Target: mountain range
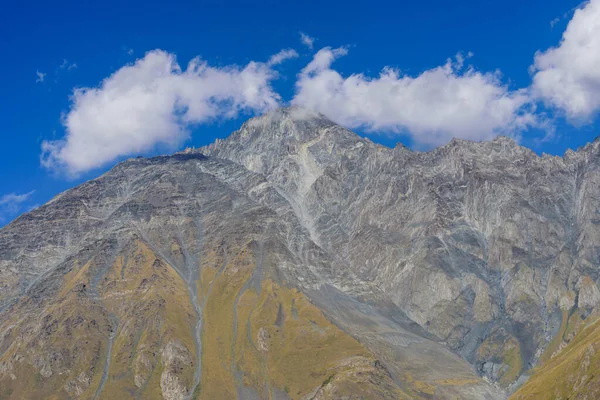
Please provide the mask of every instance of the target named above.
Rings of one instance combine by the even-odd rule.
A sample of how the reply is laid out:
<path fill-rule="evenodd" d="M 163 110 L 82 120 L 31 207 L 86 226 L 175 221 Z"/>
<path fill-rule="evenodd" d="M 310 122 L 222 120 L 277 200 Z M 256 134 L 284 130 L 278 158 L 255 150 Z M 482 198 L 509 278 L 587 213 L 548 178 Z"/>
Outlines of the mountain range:
<path fill-rule="evenodd" d="M 120 398 L 157 399 L 460 399 L 596 398 L 600 392 L 600 330 L 597 314 L 600 298 L 600 144 L 598 140 L 563 156 L 539 155 L 504 136 L 485 143 L 456 140 L 428 152 L 413 151 L 400 144 L 391 149 L 363 138 L 317 113 L 296 107 L 274 110 L 245 122 L 237 132 L 208 146 L 165 156 L 127 159 L 103 175 L 63 193 L 44 205 L 23 215 L 0 230 L 0 399 L 97 399 Z"/>

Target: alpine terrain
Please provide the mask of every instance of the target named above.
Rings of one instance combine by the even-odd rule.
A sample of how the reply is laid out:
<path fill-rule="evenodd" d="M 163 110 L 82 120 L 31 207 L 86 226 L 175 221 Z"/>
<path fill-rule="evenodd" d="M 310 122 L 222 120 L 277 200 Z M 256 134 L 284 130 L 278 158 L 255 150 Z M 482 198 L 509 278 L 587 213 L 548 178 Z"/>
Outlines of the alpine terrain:
<path fill-rule="evenodd" d="M 249 120 L 225 140 L 169 156 L 129 159 L 102 176 L 65 192 L 0 229 L 0 399 L 508 399 L 590 399 L 600 397 L 600 289 L 600 140 L 560 157 L 540 156 L 505 137 L 482 143 L 457 140 L 429 152 L 417 152 L 400 145 L 390 148 L 371 142 L 313 112 L 299 108 L 283 108 Z"/>

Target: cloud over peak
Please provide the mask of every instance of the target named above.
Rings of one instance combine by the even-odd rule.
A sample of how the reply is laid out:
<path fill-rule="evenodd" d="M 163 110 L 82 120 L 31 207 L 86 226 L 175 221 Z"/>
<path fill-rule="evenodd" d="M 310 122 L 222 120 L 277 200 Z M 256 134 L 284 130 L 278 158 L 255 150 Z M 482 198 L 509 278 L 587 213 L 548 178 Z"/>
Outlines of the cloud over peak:
<path fill-rule="evenodd" d="M 476 140 L 489 139 L 498 134 L 513 134 L 537 123 L 537 118 L 531 109 L 527 90 L 512 91 L 502 83 L 498 73 L 482 73 L 471 67 L 464 68 L 465 56 L 459 54 L 454 61 L 449 60 L 444 64 L 413 77 L 403 74 L 398 70 L 386 66 L 377 77 L 371 78 L 359 73 L 344 77 L 331 66 L 334 60 L 348 53 L 345 48 L 325 48 L 316 53 L 311 62 L 300 72 L 296 85 L 297 91 L 292 103 L 320 111 L 339 123 L 349 127 L 409 134 L 417 144 L 428 146 L 442 144 L 454 137 Z"/>
<path fill-rule="evenodd" d="M 66 172 L 73 175 L 104 165 L 122 156 L 146 152 L 159 145 L 175 148 L 189 137 L 188 127 L 218 118 L 231 118 L 242 112 L 259 112 L 278 106 L 280 96 L 271 89 L 270 82 L 277 78 L 277 73 L 270 67 L 294 56 L 295 52 L 287 50 L 274 55 L 268 63 L 250 62 L 244 67 L 233 66 L 213 67 L 198 58 L 192 59 L 184 71 L 178 64 L 174 55 L 161 50 L 150 51 L 134 64 L 126 65 L 104 80 L 96 87 L 75 89 L 71 98 L 71 109 L 63 118 L 66 135 L 62 139 L 43 142 L 41 161 L 45 167 Z"/>
<path fill-rule="evenodd" d="M 537 53 L 531 68 L 532 80 L 528 87 L 512 88 L 498 71 L 481 71 L 469 64 L 472 53 L 461 53 L 437 66 L 415 74 L 408 74 L 396 68 L 385 67 L 375 76 L 335 68 L 335 60 L 348 54 L 348 47 L 325 47 L 316 52 L 296 77 L 294 94 L 288 103 L 321 113 L 344 126 L 386 134 L 403 134 L 409 136 L 417 147 L 430 147 L 444 144 L 454 137 L 478 141 L 490 139 L 500 134 L 517 137 L 530 128 L 540 128 L 552 134 L 551 120 L 536 109 L 542 103 L 574 122 L 590 122 L 600 109 L 600 0 L 590 0 L 576 10 L 557 46 Z M 295 49 L 283 49 L 264 62 L 252 61 L 243 66 L 214 67 L 197 57 L 181 68 L 173 54 L 160 50 L 151 51 L 134 63 L 124 66 L 94 87 L 79 88 L 73 91 L 70 108 L 63 118 L 65 137 L 43 142 L 41 160 L 45 167 L 75 175 L 104 165 L 124 156 L 147 153 L 158 145 L 176 149 L 188 138 L 190 127 L 224 118 L 234 118 L 242 113 L 260 113 L 285 103 L 271 85 L 278 77 L 277 66 L 286 60 L 300 56 Z M 301 42 L 312 50 L 315 39 L 300 31 Z M 37 71 L 38 81 L 43 82 L 45 74 Z M 68 68 L 70 64 L 65 60 L 60 68 Z"/>

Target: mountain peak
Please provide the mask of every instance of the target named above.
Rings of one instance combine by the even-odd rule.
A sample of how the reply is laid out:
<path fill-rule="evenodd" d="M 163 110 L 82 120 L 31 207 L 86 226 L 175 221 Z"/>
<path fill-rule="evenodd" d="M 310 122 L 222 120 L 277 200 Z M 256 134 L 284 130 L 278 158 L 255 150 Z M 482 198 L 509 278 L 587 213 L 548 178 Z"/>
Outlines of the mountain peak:
<path fill-rule="evenodd" d="M 437 398 L 505 399 L 488 380 L 509 389 L 521 382 L 525 365 L 534 365 L 557 351 L 563 333 L 548 329 L 573 323 L 574 333 L 584 319 L 600 310 L 597 246 L 600 236 L 597 221 L 600 199 L 598 141 L 569 160 L 543 159 L 504 136 L 484 143 L 458 139 L 429 152 L 398 151 L 369 142 L 318 113 L 297 107 L 276 109 L 248 121 L 227 139 L 184 154 L 123 162 L 100 178 L 79 186 L 0 230 L 0 333 L 0 397 L 9 390 L 13 398 L 64 397 L 65 389 L 88 398 L 105 387 L 121 399 L 137 392 L 141 398 L 160 397 L 158 381 L 180 382 L 178 399 L 200 390 L 208 398 L 232 398 L 237 393 L 266 393 L 261 379 L 237 381 L 235 377 L 264 370 L 266 379 L 300 397 L 311 395 L 327 379 L 348 392 L 355 387 L 353 370 L 385 359 L 385 369 L 369 369 L 373 383 L 390 376 L 415 393 L 425 381 Z M 298 338 L 306 343 L 293 358 L 288 355 Z M 364 398 L 382 398 L 378 387 L 365 394 Z M 19 383 L 39 373 L 43 380 L 32 379 L 33 387 Z M 90 346 L 78 346 L 77 337 L 89 338 Z M 311 357 L 315 349 L 329 349 L 322 357 Z M 207 379 L 214 370 L 226 380 Z M 468 382 L 468 386 L 448 385 L 448 381 Z M 552 295 L 537 296 L 536 286 Z M 384 398 L 404 398 L 396 393 Z"/>
<path fill-rule="evenodd" d="M 337 124 L 322 114 L 316 111 L 296 106 L 289 106 L 270 110 L 262 115 L 250 119 L 243 123 L 241 127 L 224 140 L 218 140 L 210 145 L 196 150 L 209 155 L 214 154 L 218 148 L 229 147 L 239 148 L 245 152 L 250 150 L 262 154 L 276 154 L 282 152 L 286 153 L 305 144 L 312 143 L 327 137 L 329 141 L 345 146 L 349 144 L 351 145 L 358 141 L 364 141 L 360 136 Z"/>
<path fill-rule="evenodd" d="M 250 119 L 242 125 L 241 130 L 253 128 L 271 128 L 278 126 L 294 125 L 303 128 L 311 128 L 336 125 L 335 123 L 322 114 L 316 111 L 297 106 L 290 106 L 270 110 L 259 116 Z"/>

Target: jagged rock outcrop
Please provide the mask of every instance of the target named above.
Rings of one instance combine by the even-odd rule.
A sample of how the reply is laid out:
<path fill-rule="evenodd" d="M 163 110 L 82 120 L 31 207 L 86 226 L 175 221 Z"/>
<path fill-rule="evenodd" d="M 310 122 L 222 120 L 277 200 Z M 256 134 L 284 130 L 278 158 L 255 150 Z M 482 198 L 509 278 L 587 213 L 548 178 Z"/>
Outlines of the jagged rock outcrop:
<path fill-rule="evenodd" d="M 320 116 L 309 115 L 301 110 L 288 109 L 248 122 L 229 138 L 198 150 L 203 154 L 228 159 L 264 176 L 295 202 L 296 211 L 308 232 L 319 246 L 345 263 L 358 280 L 374 284 L 411 318 L 468 360 L 491 379 L 508 385 L 537 362 L 542 350 L 556 333 L 561 322 L 561 309 L 592 308 L 597 304 L 600 231 L 598 227 L 599 140 L 575 152 L 570 151 L 563 157 L 539 156 L 506 137 L 480 143 L 458 140 L 429 152 L 414 152 L 400 145 L 392 149 L 370 142 Z M 490 352 L 485 348 L 494 336 L 503 337 L 502 348 Z"/>
<path fill-rule="evenodd" d="M 482 144 L 457 140 L 430 152 L 414 152 L 401 145 L 391 149 L 362 138 L 318 114 L 296 108 L 277 110 L 250 120 L 225 140 L 171 156 L 126 160 L 106 174 L 62 194 L 0 230 L 0 398 L 41 397 L 66 393 L 77 398 L 129 397 L 158 398 L 346 398 L 351 395 L 373 398 L 503 398 L 524 379 L 524 373 L 560 347 L 554 340 L 574 314 L 587 319 L 600 302 L 599 279 L 600 141 L 561 157 L 539 156 L 504 136 Z"/>

